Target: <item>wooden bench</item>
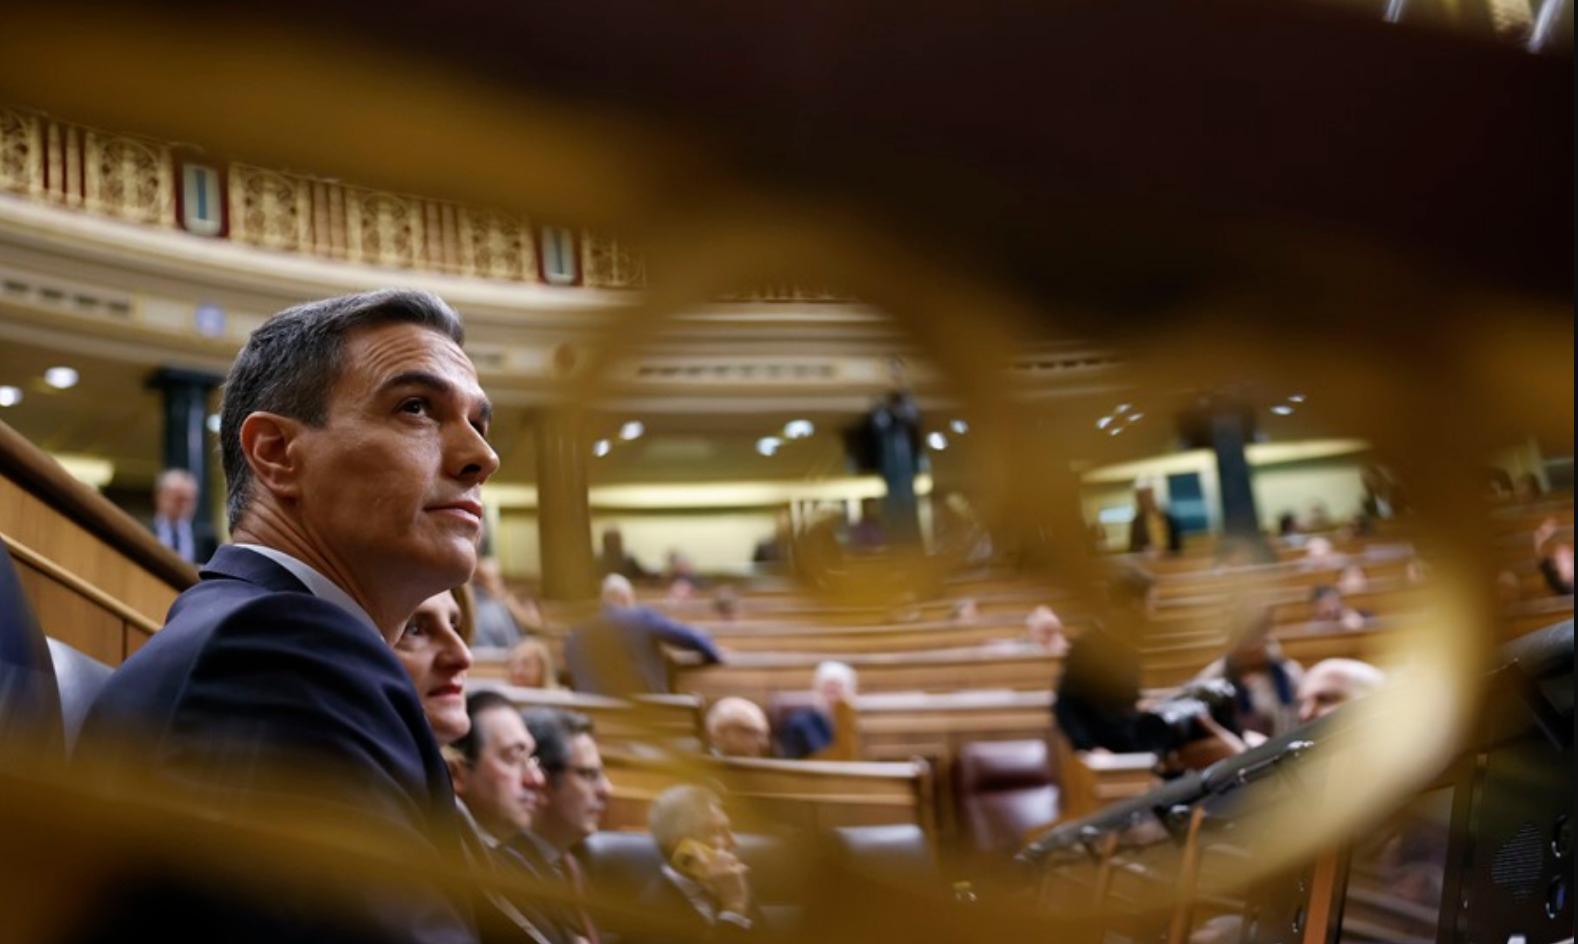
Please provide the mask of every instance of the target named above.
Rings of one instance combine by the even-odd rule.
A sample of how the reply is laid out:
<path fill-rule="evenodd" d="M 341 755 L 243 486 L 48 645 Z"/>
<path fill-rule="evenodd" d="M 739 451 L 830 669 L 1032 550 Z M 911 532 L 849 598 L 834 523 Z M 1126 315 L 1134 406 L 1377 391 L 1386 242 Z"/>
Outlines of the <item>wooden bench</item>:
<path fill-rule="evenodd" d="M 583 714 L 594 723 L 597 742 L 606 749 L 653 748 L 686 751 L 701 751 L 705 742 L 702 726 L 702 703 L 698 697 L 683 695 L 648 695 L 626 700 L 561 690 L 521 688 L 490 679 L 474 681 L 469 687 L 473 690 L 494 690 L 503 694 L 523 710 L 541 707 L 559 708 Z"/>
<path fill-rule="evenodd" d="M 1062 659 L 1045 653 L 1027 653 L 1015 648 L 979 647 L 967 649 L 888 654 L 851 653 L 840 657 L 857 671 L 861 692 L 949 692 L 972 689 L 1051 690 L 1059 673 Z M 744 697 L 766 707 L 775 693 L 807 690 L 817 665 L 825 659 L 808 653 L 735 653 L 726 664 L 709 666 L 676 662 L 671 671 L 673 691 L 699 694 L 709 701 L 731 695 Z"/>
<path fill-rule="evenodd" d="M 649 804 L 666 789 L 679 784 L 694 783 L 722 788 L 736 829 L 748 832 L 778 833 L 788 830 L 821 831 L 841 826 L 916 824 L 932 835 L 936 827 L 931 770 L 920 761 L 891 763 L 760 760 L 699 755 L 655 757 L 609 750 L 603 758 L 614 790 L 602 828 L 614 830 L 646 830 Z"/>
<path fill-rule="evenodd" d="M 177 594 L 197 581 L 196 570 L 158 542 L 146 527 L 89 487 L 71 477 L 55 461 L 6 425 L 0 422 L 0 537 L 14 561 L 24 590 L 45 633 L 112 667 L 119 664 L 157 631 Z"/>

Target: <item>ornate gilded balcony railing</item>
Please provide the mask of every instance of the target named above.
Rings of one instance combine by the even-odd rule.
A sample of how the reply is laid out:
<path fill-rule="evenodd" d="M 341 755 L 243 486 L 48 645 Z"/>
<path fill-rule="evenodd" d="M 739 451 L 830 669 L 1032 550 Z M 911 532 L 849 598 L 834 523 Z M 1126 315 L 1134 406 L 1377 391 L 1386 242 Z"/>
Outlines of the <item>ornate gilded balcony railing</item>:
<path fill-rule="evenodd" d="M 137 136 L 107 132 L 20 109 L 0 108 L 0 190 L 108 217 L 343 262 L 509 281 L 620 290 L 640 289 L 646 285 L 645 259 L 638 247 L 605 234 L 537 225 L 521 215 L 369 188 L 237 162 L 215 165 L 194 149 Z M 799 289 L 789 289 L 785 297 L 800 299 Z"/>

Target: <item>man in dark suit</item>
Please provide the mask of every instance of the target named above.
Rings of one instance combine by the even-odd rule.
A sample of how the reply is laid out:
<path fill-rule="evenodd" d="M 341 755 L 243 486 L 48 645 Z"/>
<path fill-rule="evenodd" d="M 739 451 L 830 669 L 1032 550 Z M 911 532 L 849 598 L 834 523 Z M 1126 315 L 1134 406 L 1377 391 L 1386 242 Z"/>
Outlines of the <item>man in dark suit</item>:
<path fill-rule="evenodd" d="M 613 696 L 671 692 L 664 646 L 697 652 L 708 664 L 723 662 L 723 656 L 709 634 L 677 622 L 649 607 L 637 605 L 634 588 L 628 579 L 617 573 L 605 576 L 602 587 L 603 610 L 596 618 L 572 631 L 565 643 L 565 659 L 576 691 Z"/>
<path fill-rule="evenodd" d="M 595 738 L 593 722 L 584 715 L 562 709 L 542 707 L 525 711 L 524 721 L 536 744 L 536 755 L 543 771 L 542 804 L 528 827 L 507 843 L 525 869 L 540 880 L 564 884 L 572 898 L 566 907 L 558 909 L 552 921 L 564 941 L 599 944 L 602 936 L 587 907 L 587 893 L 581 864 L 573 849 L 599 829 L 613 791 Z"/>
<path fill-rule="evenodd" d="M 148 527 L 162 543 L 190 563 L 201 565 L 212 557 L 218 546 L 217 537 L 212 527 L 194 519 L 198 496 L 198 481 L 192 473 L 184 469 L 171 468 L 162 471 L 156 480 L 153 494 L 155 513 Z"/>
<path fill-rule="evenodd" d="M 769 939 L 768 927 L 754 899 L 747 868 L 735 854 L 736 844 L 730 822 L 718 796 L 705 788 L 687 785 L 670 788 L 655 799 L 649 811 L 649 828 L 666 864 L 640 896 L 641 911 L 657 919 L 650 930 L 632 933 L 629 938 L 637 944 L 695 944 L 699 942 L 755 942 Z"/>
<path fill-rule="evenodd" d="M 1176 554 L 1182 549 L 1182 536 L 1178 520 L 1157 501 L 1154 484 L 1147 480 L 1143 480 L 1137 484 L 1135 495 L 1135 514 L 1131 524 L 1129 551 L 1133 553 L 1143 552 Z"/>
<path fill-rule="evenodd" d="M 382 291 L 310 303 L 281 312 L 257 329 L 239 355 L 226 382 L 220 434 L 233 545 L 222 547 L 172 607 L 165 627 L 116 671 L 91 709 L 78 757 L 125 762 L 100 773 L 111 789 L 136 787 L 200 816 L 252 826 L 286 824 L 399 856 L 404 869 L 335 877 L 330 891 L 275 884 L 226 888 L 208 878 L 175 883 L 177 903 L 134 895 L 130 914 L 104 921 L 105 937 L 171 939 L 472 942 L 477 936 L 468 899 L 425 877 L 461 859 L 457 810 L 448 772 L 413 685 L 391 648 L 420 602 L 470 579 L 482 533 L 481 485 L 498 466 L 486 437 L 491 409 L 463 350 L 460 319 L 442 300 L 421 291 Z M 240 862 L 232 873 L 245 880 L 249 869 Z"/>

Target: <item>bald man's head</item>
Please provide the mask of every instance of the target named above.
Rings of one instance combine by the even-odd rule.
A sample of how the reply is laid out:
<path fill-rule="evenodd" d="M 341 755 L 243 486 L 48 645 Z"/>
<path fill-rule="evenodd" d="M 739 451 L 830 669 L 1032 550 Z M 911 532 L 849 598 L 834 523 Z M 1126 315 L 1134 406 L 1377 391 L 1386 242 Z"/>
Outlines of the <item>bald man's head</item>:
<path fill-rule="evenodd" d="M 706 717 L 707 736 L 712 747 L 723 756 L 768 757 L 770 742 L 770 729 L 766 715 L 760 707 L 745 698 L 729 697 L 720 700 L 712 706 Z"/>
<path fill-rule="evenodd" d="M 1352 659 L 1334 658 L 1321 661 L 1306 672 L 1299 686 L 1297 697 L 1300 722 L 1306 723 L 1329 713 L 1344 704 L 1369 695 L 1385 684 L 1386 676 L 1381 670 L 1367 663 Z"/>

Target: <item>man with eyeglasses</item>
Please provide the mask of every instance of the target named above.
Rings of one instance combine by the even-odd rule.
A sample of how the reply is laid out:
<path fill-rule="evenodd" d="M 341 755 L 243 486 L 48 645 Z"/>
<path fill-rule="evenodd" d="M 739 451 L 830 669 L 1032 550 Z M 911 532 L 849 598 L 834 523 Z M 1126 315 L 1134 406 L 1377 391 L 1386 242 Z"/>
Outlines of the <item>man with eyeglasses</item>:
<path fill-rule="evenodd" d="M 565 881 L 575 894 L 576 906 L 560 910 L 554 921 L 566 941 L 599 944 L 601 934 L 585 909 L 581 867 L 571 850 L 598 829 L 612 793 L 590 719 L 576 713 L 554 708 L 538 708 L 525 712 L 525 723 L 536 744 L 536 753 L 546 779 L 542 790 L 543 802 L 528 829 L 507 844 L 539 879 Z"/>
<path fill-rule="evenodd" d="M 535 753 L 537 744 L 512 701 L 500 693 L 486 690 L 472 693 L 465 702 L 470 724 L 467 733 L 444 748 L 463 825 L 464 849 L 473 867 L 486 874 L 519 865 L 518 859 L 505 845 L 530 827 L 539 808 L 544 777 Z M 482 892 L 501 917 L 485 929 L 484 940 L 514 941 L 524 939 L 536 944 L 568 944 L 554 933 L 551 919 L 536 904 L 507 899 L 488 888 Z"/>

